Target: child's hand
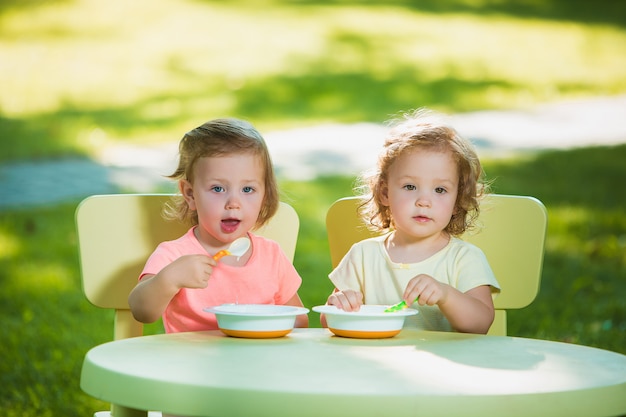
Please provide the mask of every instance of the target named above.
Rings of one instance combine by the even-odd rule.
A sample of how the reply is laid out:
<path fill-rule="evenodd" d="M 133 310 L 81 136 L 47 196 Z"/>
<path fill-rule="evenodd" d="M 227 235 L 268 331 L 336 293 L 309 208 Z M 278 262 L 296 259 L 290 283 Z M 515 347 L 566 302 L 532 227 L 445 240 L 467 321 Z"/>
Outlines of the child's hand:
<path fill-rule="evenodd" d="M 440 282 L 428 275 L 424 274 L 420 274 L 409 281 L 404 293 L 403 298 L 407 303 L 409 305 L 413 303 L 417 297 L 419 305 L 427 305 L 431 306 L 440 304 L 445 302 L 447 298 L 449 286 Z"/>
<path fill-rule="evenodd" d="M 330 295 L 327 301 L 327 305 L 333 305 L 338 308 L 349 312 L 354 311 L 358 311 L 363 303 L 363 295 L 361 292 L 353 290 L 347 290 L 343 291 L 336 291 Z"/>
<path fill-rule="evenodd" d="M 167 279 L 179 288 L 195 288 L 199 289 L 207 287 L 213 268 L 218 264 L 213 258 L 207 255 L 197 255 L 184 255 L 177 259 L 167 266 L 161 271 L 160 275 L 165 275 Z"/>

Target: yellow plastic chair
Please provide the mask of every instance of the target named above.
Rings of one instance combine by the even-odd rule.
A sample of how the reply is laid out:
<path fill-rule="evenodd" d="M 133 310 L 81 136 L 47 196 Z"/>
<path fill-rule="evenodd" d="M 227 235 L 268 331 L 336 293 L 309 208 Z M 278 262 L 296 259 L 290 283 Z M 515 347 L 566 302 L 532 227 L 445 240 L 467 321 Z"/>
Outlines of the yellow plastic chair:
<path fill-rule="evenodd" d="M 524 308 L 534 301 L 539 291 L 544 250 L 547 221 L 547 213 L 544 205 L 534 197 L 490 194 L 481 203 L 477 230 L 463 235 L 462 239 L 471 242 L 483 250 L 503 291 L 495 298 L 495 318 L 488 334 L 507 335 L 506 310 Z M 327 213 L 326 222 L 332 267 L 336 267 L 343 257 L 354 243 L 377 234 L 365 226 L 358 214 L 358 205 L 359 201 L 357 197 L 346 197 L 333 203 Z"/>
<path fill-rule="evenodd" d="M 143 324 L 135 320 L 130 311 L 127 298 L 130 292 L 138 282 L 138 278 L 148 257 L 160 242 L 180 237 L 188 230 L 189 226 L 175 221 L 166 221 L 161 214 L 164 203 L 171 198 L 172 194 L 118 194 L 114 195 L 96 195 L 87 198 L 80 203 L 76 211 L 76 221 L 83 291 L 87 299 L 97 307 L 115 310 L 113 339 L 115 340 L 143 335 Z M 262 228 L 254 233 L 277 241 L 289 259 L 293 260 L 299 229 L 299 218 L 295 210 L 289 204 L 281 202 L 276 215 Z M 146 412 L 125 409 L 121 409 L 116 413 L 117 406 L 112 405 L 113 415 L 146 415 Z M 108 416 L 110 412 L 99 412 L 94 415 L 100 417 Z M 151 417 L 160 415 L 160 413 L 149 412 Z"/>

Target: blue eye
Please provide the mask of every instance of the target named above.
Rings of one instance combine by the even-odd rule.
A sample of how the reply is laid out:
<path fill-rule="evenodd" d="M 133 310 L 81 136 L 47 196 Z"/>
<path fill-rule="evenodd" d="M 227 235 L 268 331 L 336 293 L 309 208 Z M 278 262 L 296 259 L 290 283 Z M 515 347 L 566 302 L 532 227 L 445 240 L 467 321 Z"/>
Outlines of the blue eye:
<path fill-rule="evenodd" d="M 249 186 L 245 186 L 247 187 L 243 187 L 243 192 L 246 193 L 250 193 L 254 192 L 254 188 Z"/>
<path fill-rule="evenodd" d="M 220 193 L 225 191 L 223 187 L 219 186 L 215 186 L 211 187 L 211 190 L 217 193 Z"/>

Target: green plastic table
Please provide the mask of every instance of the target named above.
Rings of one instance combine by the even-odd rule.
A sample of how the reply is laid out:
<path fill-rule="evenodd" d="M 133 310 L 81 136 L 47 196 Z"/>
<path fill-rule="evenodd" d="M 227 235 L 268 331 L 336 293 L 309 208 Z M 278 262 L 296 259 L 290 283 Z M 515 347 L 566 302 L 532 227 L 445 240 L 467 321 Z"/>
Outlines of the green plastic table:
<path fill-rule="evenodd" d="M 626 355 L 578 345 L 522 338 L 422 331 L 405 329 L 396 337 L 388 339 L 354 339 L 337 337 L 325 329 L 297 329 L 285 337 L 273 339 L 244 339 L 228 337 L 217 331 L 147 336 L 116 341 L 94 347 L 86 355 L 82 369 L 81 388 L 92 396 L 119 406 L 116 417 L 142 414 L 135 410 L 160 410 L 167 413 L 190 416 L 307 417 L 356 416 L 360 417 L 433 416 L 610 416 L 626 414 Z"/>

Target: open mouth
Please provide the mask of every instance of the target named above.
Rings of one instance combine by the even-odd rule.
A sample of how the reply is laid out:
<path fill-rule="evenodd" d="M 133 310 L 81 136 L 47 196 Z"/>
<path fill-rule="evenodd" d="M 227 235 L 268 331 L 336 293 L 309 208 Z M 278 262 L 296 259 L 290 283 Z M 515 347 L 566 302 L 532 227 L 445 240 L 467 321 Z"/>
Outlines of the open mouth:
<path fill-rule="evenodd" d="M 221 222 L 221 226 L 222 230 L 226 233 L 231 233 L 237 230 L 238 227 L 241 222 L 240 220 L 236 219 L 232 219 L 228 218 L 230 219 L 223 219 Z"/>

